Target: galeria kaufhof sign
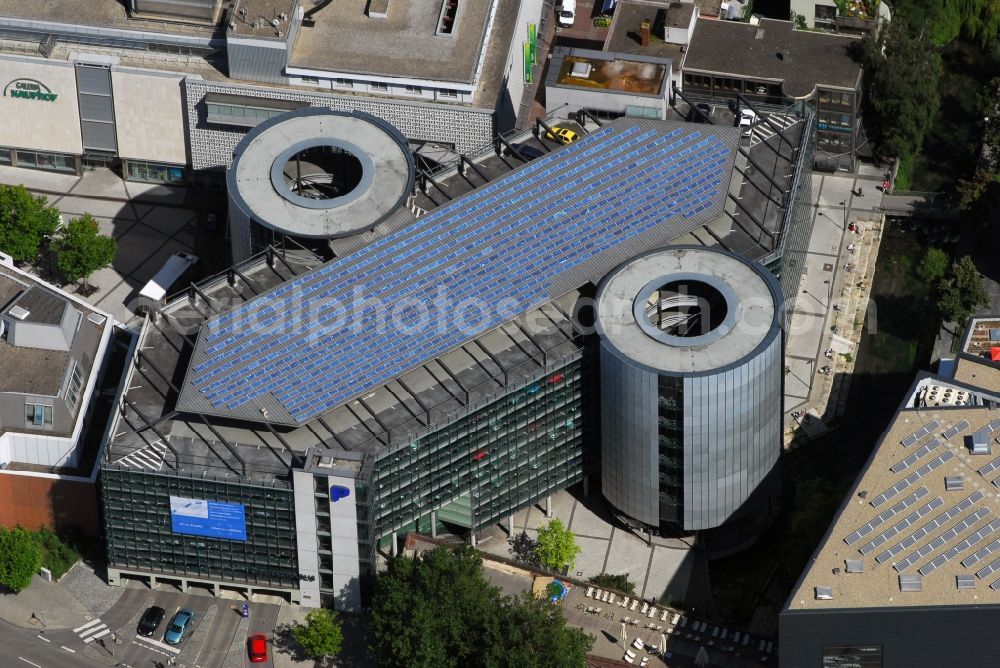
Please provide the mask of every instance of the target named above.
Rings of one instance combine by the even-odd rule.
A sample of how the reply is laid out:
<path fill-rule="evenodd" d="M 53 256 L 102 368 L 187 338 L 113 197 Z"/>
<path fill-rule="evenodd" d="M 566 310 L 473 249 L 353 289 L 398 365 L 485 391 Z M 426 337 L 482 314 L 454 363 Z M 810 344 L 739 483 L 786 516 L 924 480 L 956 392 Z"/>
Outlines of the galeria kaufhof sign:
<path fill-rule="evenodd" d="M 3 95 L 15 98 L 29 99 L 50 102 L 55 101 L 58 95 L 51 92 L 49 88 L 40 82 L 30 79 L 21 78 L 13 80 L 5 86 Z"/>

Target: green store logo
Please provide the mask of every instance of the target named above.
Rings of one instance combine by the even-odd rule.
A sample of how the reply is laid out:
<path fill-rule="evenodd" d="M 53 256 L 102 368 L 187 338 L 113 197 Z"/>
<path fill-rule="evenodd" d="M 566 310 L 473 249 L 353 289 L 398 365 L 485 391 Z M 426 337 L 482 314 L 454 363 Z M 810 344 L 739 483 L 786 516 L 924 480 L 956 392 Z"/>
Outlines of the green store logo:
<path fill-rule="evenodd" d="M 51 92 L 49 88 L 40 82 L 30 79 L 23 78 L 16 79 L 7 84 L 4 89 L 3 96 L 44 101 L 49 102 L 55 101 L 58 95 Z"/>

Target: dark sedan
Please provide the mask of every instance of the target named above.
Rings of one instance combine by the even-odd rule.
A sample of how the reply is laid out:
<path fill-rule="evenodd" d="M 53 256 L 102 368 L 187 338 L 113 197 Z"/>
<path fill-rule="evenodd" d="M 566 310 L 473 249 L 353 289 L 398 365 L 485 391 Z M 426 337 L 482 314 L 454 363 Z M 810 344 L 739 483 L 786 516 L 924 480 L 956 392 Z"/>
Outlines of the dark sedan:
<path fill-rule="evenodd" d="M 165 616 L 165 609 L 156 606 L 152 606 L 145 611 L 140 620 L 137 627 L 137 631 L 139 635 L 148 637 L 153 635 Z"/>

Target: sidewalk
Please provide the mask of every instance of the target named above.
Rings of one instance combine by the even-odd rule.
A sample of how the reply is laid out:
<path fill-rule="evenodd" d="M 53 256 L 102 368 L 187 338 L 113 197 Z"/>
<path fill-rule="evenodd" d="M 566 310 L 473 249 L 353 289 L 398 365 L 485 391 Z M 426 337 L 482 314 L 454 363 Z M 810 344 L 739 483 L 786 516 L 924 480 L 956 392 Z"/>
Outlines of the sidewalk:
<path fill-rule="evenodd" d="M 72 628 L 79 625 L 81 621 L 92 619 L 91 611 L 63 586 L 55 582 L 46 582 L 36 575 L 29 587 L 18 594 L 6 593 L 0 595 L 0 619 L 20 628 L 43 630 L 52 630 Z"/>

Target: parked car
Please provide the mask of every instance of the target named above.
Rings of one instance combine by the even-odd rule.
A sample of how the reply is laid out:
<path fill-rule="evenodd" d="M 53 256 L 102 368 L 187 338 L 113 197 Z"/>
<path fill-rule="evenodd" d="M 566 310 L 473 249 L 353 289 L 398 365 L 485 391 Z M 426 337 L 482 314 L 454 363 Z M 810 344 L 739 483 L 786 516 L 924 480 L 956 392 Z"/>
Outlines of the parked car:
<path fill-rule="evenodd" d="M 710 105 L 703 103 L 699 103 L 690 109 L 688 119 L 689 122 L 702 123 L 711 123 L 710 118 L 712 111 Z"/>
<path fill-rule="evenodd" d="M 137 634 L 148 637 L 153 635 L 165 616 L 165 610 L 157 606 L 151 606 L 145 611 L 140 620 L 137 627 Z"/>
<path fill-rule="evenodd" d="M 249 661 L 252 663 L 259 663 L 266 662 L 268 658 L 267 639 L 265 635 L 261 634 L 254 634 L 249 637 L 247 642 Z"/>
<path fill-rule="evenodd" d="M 514 145 L 520 154 L 525 160 L 530 161 L 534 159 L 545 155 L 545 151 L 529 144 L 522 143 Z M 509 157 L 515 155 L 511 150 L 504 148 L 504 156 Z"/>
<path fill-rule="evenodd" d="M 169 257 L 161 268 L 146 284 L 140 291 L 137 301 L 134 305 L 134 310 L 144 309 L 153 310 L 163 305 L 165 298 L 172 287 L 182 278 L 190 274 L 192 270 L 199 262 L 199 258 L 191 253 L 177 252 Z"/>
<path fill-rule="evenodd" d="M 564 0 L 558 14 L 558 24 L 562 27 L 570 27 L 575 23 L 576 0 Z"/>
<path fill-rule="evenodd" d="M 555 126 L 548 131 L 545 136 L 548 140 L 556 141 L 562 144 L 570 144 L 578 138 L 578 134 L 574 131 L 568 128 L 559 126 Z"/>
<path fill-rule="evenodd" d="M 196 614 L 190 609 L 184 608 L 175 613 L 171 621 L 164 636 L 164 641 L 169 644 L 178 644 L 182 641 L 187 630 L 194 620 Z"/>
<path fill-rule="evenodd" d="M 742 136 L 749 137 L 751 134 L 753 126 L 756 125 L 758 118 L 757 114 L 752 109 L 744 108 L 740 110 L 738 125 L 742 131 Z"/>

